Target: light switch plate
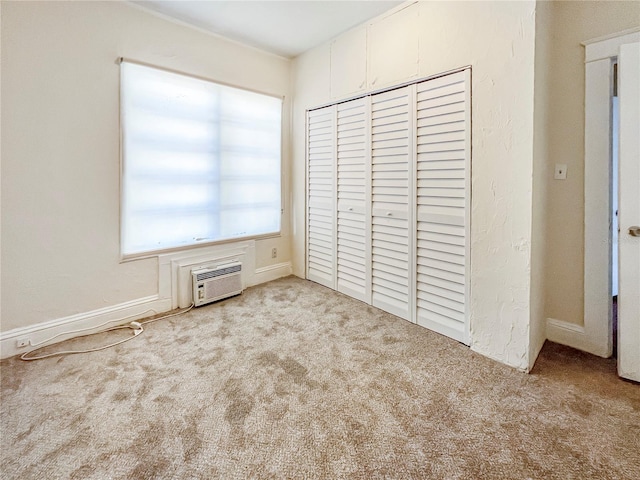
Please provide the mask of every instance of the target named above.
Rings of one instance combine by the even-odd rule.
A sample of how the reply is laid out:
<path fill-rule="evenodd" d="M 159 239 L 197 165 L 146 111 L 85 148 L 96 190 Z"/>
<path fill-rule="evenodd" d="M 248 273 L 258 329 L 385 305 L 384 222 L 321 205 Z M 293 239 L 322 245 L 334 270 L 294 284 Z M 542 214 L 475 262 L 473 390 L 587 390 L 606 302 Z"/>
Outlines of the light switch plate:
<path fill-rule="evenodd" d="M 555 167 L 554 179 L 561 180 L 565 180 L 567 175 L 567 165 L 565 164 L 556 164 Z"/>

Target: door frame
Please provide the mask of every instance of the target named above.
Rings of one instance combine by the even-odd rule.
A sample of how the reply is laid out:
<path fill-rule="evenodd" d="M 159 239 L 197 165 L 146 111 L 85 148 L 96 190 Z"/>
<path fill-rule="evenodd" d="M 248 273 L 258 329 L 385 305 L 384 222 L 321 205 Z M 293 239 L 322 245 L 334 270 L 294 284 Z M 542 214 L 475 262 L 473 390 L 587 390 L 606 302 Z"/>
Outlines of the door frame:
<path fill-rule="evenodd" d="M 613 87 L 612 65 L 617 58 L 620 45 L 640 41 L 640 27 L 584 42 L 585 50 L 585 167 L 584 189 L 585 201 L 584 224 L 584 325 L 581 332 L 575 331 L 573 346 L 605 358 L 611 356 L 613 344 L 612 336 L 611 267 L 611 170 L 612 166 L 611 151 L 612 119 L 611 99 Z"/>

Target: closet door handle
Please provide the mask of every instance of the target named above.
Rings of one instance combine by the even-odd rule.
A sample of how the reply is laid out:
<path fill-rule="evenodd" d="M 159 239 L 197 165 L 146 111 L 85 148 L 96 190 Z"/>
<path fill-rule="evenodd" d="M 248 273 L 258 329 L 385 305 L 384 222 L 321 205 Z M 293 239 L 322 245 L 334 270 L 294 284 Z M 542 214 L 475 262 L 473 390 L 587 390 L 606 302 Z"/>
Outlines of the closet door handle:
<path fill-rule="evenodd" d="M 628 231 L 629 235 L 636 237 L 640 237 L 640 226 L 631 226 Z"/>
<path fill-rule="evenodd" d="M 348 211 L 353 211 L 353 207 L 348 207 Z"/>
<path fill-rule="evenodd" d="M 388 216 L 392 216 L 392 212 L 387 212 L 386 215 Z"/>

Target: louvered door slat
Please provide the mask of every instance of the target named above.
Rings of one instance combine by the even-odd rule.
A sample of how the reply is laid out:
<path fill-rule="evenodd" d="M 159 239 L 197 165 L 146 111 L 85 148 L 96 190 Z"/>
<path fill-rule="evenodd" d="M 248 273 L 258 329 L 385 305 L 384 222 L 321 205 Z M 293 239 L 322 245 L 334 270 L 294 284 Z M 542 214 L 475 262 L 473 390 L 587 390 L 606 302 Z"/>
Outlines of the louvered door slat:
<path fill-rule="evenodd" d="M 417 184 L 418 188 L 444 188 L 459 189 L 464 191 L 465 187 L 465 178 L 451 178 L 447 177 L 443 178 L 435 177 L 429 178 L 419 178 Z"/>
<path fill-rule="evenodd" d="M 308 180 L 307 193 L 308 197 L 307 224 L 307 278 L 323 285 L 334 288 L 335 253 L 335 169 L 335 151 L 336 147 L 335 130 L 335 108 L 334 106 L 308 112 L 307 160 L 308 158 Z"/>
<path fill-rule="evenodd" d="M 427 118 L 434 119 L 434 118 L 442 115 L 446 115 L 464 112 L 465 107 L 463 102 L 437 106 L 432 108 L 426 106 L 423 108 L 418 108 L 419 118 Z"/>
<path fill-rule="evenodd" d="M 345 231 L 343 232 L 341 228 L 339 228 L 340 232 L 338 239 L 338 245 L 342 244 L 356 248 L 363 244 L 363 238 L 361 232 L 356 233 Z"/>
<path fill-rule="evenodd" d="M 436 97 L 428 98 L 423 100 L 419 100 L 417 104 L 419 110 L 425 109 L 429 109 L 438 107 L 446 105 L 456 105 L 463 104 L 465 99 L 464 88 L 462 88 L 462 91 L 446 95 L 440 95 Z"/>
<path fill-rule="evenodd" d="M 417 248 L 425 248 L 429 247 L 432 251 L 433 250 L 445 253 L 449 253 L 455 255 L 459 255 L 464 258 L 465 248 L 463 244 L 463 246 L 455 245 L 449 243 L 421 240 L 417 240 Z"/>
<path fill-rule="evenodd" d="M 452 281 L 442 278 L 439 276 L 426 275 L 419 272 L 417 276 L 417 281 L 425 284 L 430 285 L 454 292 L 464 295 L 465 292 L 464 283 L 459 283 L 464 281 L 464 279 L 458 279 L 458 281 Z"/>
<path fill-rule="evenodd" d="M 343 231 L 358 234 L 365 228 L 364 223 L 364 219 L 356 220 L 345 218 L 339 218 L 339 227 L 346 229 Z M 341 216 L 346 214 L 343 213 Z"/>
<path fill-rule="evenodd" d="M 314 275 L 323 275 L 328 277 L 332 277 L 333 268 L 332 263 L 325 260 L 314 255 L 308 255 L 308 261 L 313 263 Z M 308 279 L 313 280 L 313 277 Z"/>
<path fill-rule="evenodd" d="M 372 257 L 378 264 L 378 269 L 384 271 L 392 273 L 401 277 L 401 276 L 405 275 L 407 266 L 406 264 L 402 263 L 398 266 L 398 260 L 376 254 Z"/>
<path fill-rule="evenodd" d="M 342 138 L 346 138 L 354 136 L 361 135 L 364 128 L 364 122 L 352 122 L 350 123 L 345 123 L 337 126 L 337 132 L 341 134 Z"/>
<path fill-rule="evenodd" d="M 467 112 L 463 111 L 456 112 L 428 117 L 419 118 L 416 123 L 418 128 L 428 127 L 430 126 L 435 127 L 465 120 Z"/>
<path fill-rule="evenodd" d="M 365 256 L 364 245 L 359 245 L 361 246 L 354 247 L 350 245 L 345 245 L 344 243 L 340 245 L 340 254 L 342 258 L 346 258 L 352 261 L 360 262 L 364 262 Z"/>
<path fill-rule="evenodd" d="M 418 154 L 426 153 L 439 152 L 461 152 L 462 155 L 464 155 L 465 143 L 464 141 L 452 141 L 454 142 L 427 143 L 419 144 L 417 150 Z"/>
<path fill-rule="evenodd" d="M 452 130 L 435 133 L 432 131 L 433 127 L 425 127 L 418 129 L 418 140 L 420 144 L 428 144 L 455 141 L 464 141 L 466 134 L 464 130 Z M 446 126 L 438 126 L 442 128 Z"/>
<path fill-rule="evenodd" d="M 408 285 L 405 277 L 389 275 L 382 271 L 377 271 L 372 278 L 373 285 L 379 287 L 374 289 L 374 293 L 384 292 L 385 295 L 393 296 L 399 298 L 404 298 L 408 299 Z"/>
<path fill-rule="evenodd" d="M 417 240 L 416 249 L 416 319 L 419 324 L 460 341 L 468 342 L 468 329 L 466 311 L 466 276 L 468 262 L 467 225 L 469 202 L 469 142 L 467 72 L 461 72 L 417 84 L 416 122 L 417 126 L 416 150 L 417 154 L 416 189 Z"/>
<path fill-rule="evenodd" d="M 338 199 L 337 222 L 337 253 L 338 259 L 336 275 L 336 290 L 358 299 L 368 302 L 369 281 L 366 266 L 367 233 L 368 225 L 366 217 L 366 205 L 369 194 L 366 180 L 369 167 L 369 146 L 367 126 L 368 122 L 368 100 L 358 99 L 337 105 L 337 195 Z"/>
<path fill-rule="evenodd" d="M 425 265 L 424 259 L 417 266 L 418 275 L 425 275 L 439 279 L 444 280 L 455 283 L 461 285 L 464 289 L 465 281 L 464 273 L 459 273 L 453 272 L 449 270 L 443 270 L 436 267 L 432 266 Z"/>
<path fill-rule="evenodd" d="M 338 173 L 339 177 L 338 182 L 338 186 L 342 185 L 349 186 L 364 186 L 365 182 L 363 178 L 361 178 L 358 171 L 352 171 L 357 168 L 360 169 L 364 169 L 364 164 L 358 164 L 353 166 L 349 169 L 339 169 Z"/>
<path fill-rule="evenodd" d="M 428 82 L 428 87 L 426 82 L 422 86 L 421 90 L 417 94 L 417 101 L 419 102 L 428 99 L 445 97 L 458 94 L 462 91 L 464 91 L 464 85 L 460 86 L 462 82 L 455 82 L 451 83 L 451 80 L 446 77 L 442 77 L 444 79 L 444 85 L 438 85 L 438 80 L 432 80 Z"/>
<path fill-rule="evenodd" d="M 359 276 L 365 279 L 367 278 L 366 275 L 367 270 L 366 266 L 361 262 L 355 262 L 350 258 L 344 258 L 344 256 L 338 255 L 338 264 L 343 266 L 346 269 L 350 269 L 352 274 Z"/>
<path fill-rule="evenodd" d="M 421 286 L 421 292 L 435 297 L 439 297 L 443 300 L 434 299 L 435 302 L 452 309 L 464 313 L 464 292 L 460 293 L 447 289 L 441 288 L 428 282 L 422 282 L 418 282 Z"/>

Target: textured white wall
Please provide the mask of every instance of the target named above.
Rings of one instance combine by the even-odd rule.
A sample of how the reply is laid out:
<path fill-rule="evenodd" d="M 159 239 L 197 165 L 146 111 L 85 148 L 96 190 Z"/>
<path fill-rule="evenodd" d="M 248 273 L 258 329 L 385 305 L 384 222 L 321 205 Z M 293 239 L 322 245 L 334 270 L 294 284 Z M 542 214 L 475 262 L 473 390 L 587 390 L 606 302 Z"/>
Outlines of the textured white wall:
<path fill-rule="evenodd" d="M 119 263 L 119 70 L 115 58 L 123 56 L 207 77 L 216 80 L 277 95 L 286 95 L 284 153 L 285 212 L 282 237 L 256 242 L 256 268 L 289 260 L 290 245 L 289 236 L 289 100 L 290 62 L 162 19 L 120 2 L 2 2 L 2 287 L 2 332 L 114 305 L 158 293 L 158 263 L 156 258 Z M 271 260 L 271 247 L 278 247 L 279 257 Z"/>
<path fill-rule="evenodd" d="M 413 7 L 413 15 L 403 15 L 404 21 L 395 24 L 396 31 L 388 35 L 407 36 L 407 31 L 418 30 L 418 46 L 408 45 L 407 50 L 417 49 L 418 77 L 424 77 L 467 65 L 473 66 L 472 83 L 472 223 L 471 328 L 472 348 L 485 355 L 523 370 L 529 369 L 532 210 L 535 1 L 520 2 L 421 2 Z M 330 44 L 325 44 L 297 58 L 294 62 L 293 163 L 294 229 L 293 257 L 295 274 L 304 276 L 304 255 L 305 109 L 331 102 L 330 79 Z M 376 52 L 351 49 L 355 61 L 364 54 L 370 59 Z M 369 90 L 383 86 L 368 78 Z"/>

